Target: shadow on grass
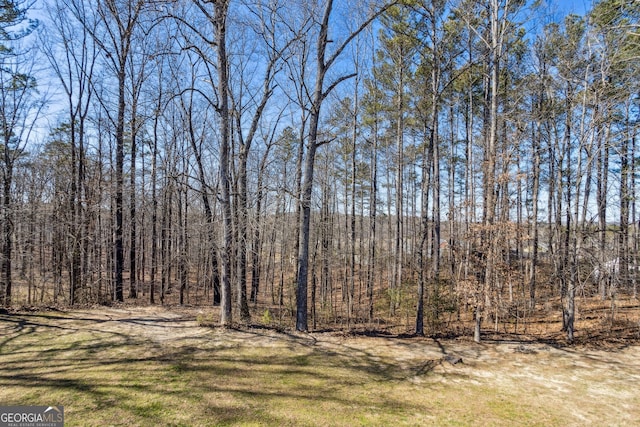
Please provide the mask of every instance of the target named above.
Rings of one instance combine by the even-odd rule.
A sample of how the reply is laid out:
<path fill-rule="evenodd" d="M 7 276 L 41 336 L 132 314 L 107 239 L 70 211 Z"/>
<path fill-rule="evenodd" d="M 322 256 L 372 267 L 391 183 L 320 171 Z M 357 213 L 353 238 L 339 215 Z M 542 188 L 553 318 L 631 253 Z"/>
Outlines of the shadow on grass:
<path fill-rule="evenodd" d="M 0 342 L 0 401 L 6 404 L 64 404 L 68 425 L 229 425 L 252 422 L 274 425 L 314 425 L 322 415 L 329 424 L 348 424 L 347 420 L 356 415 L 366 417 L 372 407 L 388 414 L 415 414 L 425 409 L 388 392 L 407 379 L 430 374 L 438 362 L 426 359 L 399 364 L 364 349 L 344 344 L 330 349 L 319 347 L 313 336 L 283 333 L 274 337 L 274 346 L 251 345 L 263 336 L 263 331 L 253 330 L 228 331 L 240 336 L 221 344 L 210 342 L 206 334 L 195 343 L 179 337 L 180 331 L 194 328 L 186 320 L 139 316 L 115 320 L 53 315 L 21 314 L 0 317 L 0 328 L 6 336 Z M 173 328 L 177 337 L 164 342 L 140 334 L 140 327 Z M 117 322 L 120 327 L 116 332 L 102 327 L 106 322 Z"/>

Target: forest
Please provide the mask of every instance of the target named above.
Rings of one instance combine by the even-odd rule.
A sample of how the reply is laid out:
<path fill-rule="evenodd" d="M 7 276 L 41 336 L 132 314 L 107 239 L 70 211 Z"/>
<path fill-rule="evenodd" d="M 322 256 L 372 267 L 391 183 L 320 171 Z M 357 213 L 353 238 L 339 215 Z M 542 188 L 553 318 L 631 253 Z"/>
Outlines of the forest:
<path fill-rule="evenodd" d="M 416 0 L 335 2 L 331 0 L 0 0 L 0 307 L 86 306 L 115 304 L 219 307 L 214 323 L 222 326 L 261 323 L 305 331 L 360 328 L 423 335 L 468 334 L 478 342 L 490 331 L 525 331 L 542 318 L 558 318 L 554 331 L 572 343 L 590 303 L 606 307 L 603 321 L 612 329 L 629 318 L 621 309 L 634 306 L 637 324 L 640 245 L 638 106 L 640 86 L 640 1 L 600 0 L 577 12 L 561 9 L 571 2 L 512 0 Z"/>

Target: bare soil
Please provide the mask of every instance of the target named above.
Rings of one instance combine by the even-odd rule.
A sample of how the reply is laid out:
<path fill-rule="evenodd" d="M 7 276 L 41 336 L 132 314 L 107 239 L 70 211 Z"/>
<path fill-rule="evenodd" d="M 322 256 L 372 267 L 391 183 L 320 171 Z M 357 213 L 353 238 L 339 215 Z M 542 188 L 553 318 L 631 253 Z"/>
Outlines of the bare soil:
<path fill-rule="evenodd" d="M 368 375 L 380 375 L 376 381 L 392 382 L 397 390 L 431 390 L 436 397 L 423 401 L 421 396 L 405 396 L 416 413 L 415 417 L 399 418 L 401 424 L 411 425 L 415 422 L 428 424 L 557 425 L 640 425 L 640 346 L 622 341 L 601 346 L 564 346 L 554 342 L 511 340 L 497 340 L 476 344 L 466 338 L 444 339 L 393 336 L 373 333 L 339 333 L 333 332 L 301 334 L 262 327 L 246 327 L 234 329 L 201 326 L 203 317 L 215 316 L 214 309 L 145 307 L 122 307 L 49 312 L 0 314 L 0 362 L 18 363 L 9 358 L 10 343 L 28 330 L 35 331 L 54 327 L 63 334 L 110 334 L 157 352 L 183 354 L 202 352 L 201 361 L 214 350 L 233 349 L 269 354 L 294 354 L 298 357 L 311 357 L 308 363 L 313 364 L 321 360 L 329 366 L 346 366 Z M 0 372 L 0 402 L 20 400 L 10 392 L 22 388 L 6 365 Z M 319 422 L 324 425 L 343 425 L 342 418 L 331 419 Z M 353 424 L 381 425 L 374 419 Z M 293 417 L 291 424 L 307 422 Z M 242 421 L 230 424 L 247 424 Z"/>

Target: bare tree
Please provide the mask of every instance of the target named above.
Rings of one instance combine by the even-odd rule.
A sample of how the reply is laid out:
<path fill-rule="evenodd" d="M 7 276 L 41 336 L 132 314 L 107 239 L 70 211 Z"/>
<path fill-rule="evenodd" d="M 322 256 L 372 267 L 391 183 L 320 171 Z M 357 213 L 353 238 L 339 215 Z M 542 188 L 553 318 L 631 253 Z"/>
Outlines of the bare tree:
<path fill-rule="evenodd" d="M 66 1 L 59 0 L 50 6 L 49 13 L 56 35 L 49 34 L 48 41 L 41 32 L 42 47 L 47 58 L 60 82 L 66 98 L 68 112 L 70 160 L 71 166 L 70 210 L 72 214 L 68 231 L 71 236 L 70 283 L 69 303 L 73 305 L 77 302 L 79 289 L 86 285 L 89 224 L 86 210 L 87 196 L 85 187 L 86 169 L 87 122 L 93 94 L 92 82 L 96 60 L 96 46 L 86 28 L 73 21 L 73 17 L 66 12 L 69 5 Z M 78 10 L 84 16 L 86 10 Z"/>
<path fill-rule="evenodd" d="M 33 50 L 23 43 L 39 23 L 27 17 L 29 2 L 13 1 L 3 3 L 3 8 L 0 12 L 0 141 L 2 153 L 0 175 L 2 190 L 1 194 L 0 219 L 2 234 L 0 270 L 0 305 L 11 306 L 12 290 L 13 212 L 13 200 L 12 189 L 16 163 L 23 153 L 44 104 L 37 92 L 37 82 L 34 76 L 36 61 Z"/>
<path fill-rule="evenodd" d="M 276 76 L 281 69 L 290 45 L 298 39 L 298 33 L 286 34 L 287 28 L 281 24 L 284 18 L 280 16 L 282 6 L 276 2 L 254 4 L 250 10 L 256 19 L 242 43 L 244 55 L 235 55 L 236 63 L 230 65 L 238 71 L 231 83 L 236 83 L 237 87 L 230 92 L 231 108 L 233 113 L 238 151 L 238 156 L 236 176 L 237 182 L 237 213 L 235 217 L 235 228 L 237 232 L 237 266 L 236 271 L 238 308 L 242 320 L 246 322 L 250 320 L 250 316 L 247 297 L 247 251 L 249 246 L 248 235 L 248 183 L 247 168 L 249 155 L 266 107 L 276 88 Z M 263 62 L 264 70 L 262 77 L 257 79 L 252 75 L 248 75 L 249 65 L 254 61 Z M 252 47 L 247 40 L 256 39 L 261 45 Z M 259 58 L 255 51 L 262 52 Z M 254 88 L 255 80 L 259 83 Z"/>
<path fill-rule="evenodd" d="M 107 65 L 115 73 L 117 84 L 117 100 L 115 108 L 115 115 L 107 106 L 109 101 L 104 98 L 101 102 L 106 106 L 109 119 L 113 124 L 115 129 L 115 182 L 114 211 L 115 221 L 113 254 L 114 258 L 113 270 L 115 291 L 114 297 L 118 301 L 124 301 L 123 286 L 124 254 L 124 218 L 123 214 L 124 188 L 124 157 L 127 83 L 128 67 L 135 32 L 140 22 L 141 16 L 147 4 L 147 0 L 126 1 L 110 0 L 94 0 L 94 16 L 89 16 L 84 12 L 88 9 L 83 2 L 76 0 L 68 0 L 71 11 L 89 33 L 101 51 Z"/>
<path fill-rule="evenodd" d="M 222 252 L 222 265 L 223 269 L 221 293 L 221 313 L 220 324 L 228 327 L 232 321 L 231 292 L 231 255 L 233 243 L 233 234 L 230 178 L 229 174 L 230 164 L 230 149 L 229 145 L 230 131 L 229 89 L 228 66 L 228 60 L 226 48 L 226 24 L 229 4 L 229 0 L 221 0 L 214 5 L 213 16 L 204 10 L 204 6 L 198 5 L 207 16 L 213 26 L 216 44 L 218 81 L 217 86 L 219 100 L 218 105 L 218 111 L 220 118 L 220 164 L 219 168 L 224 229 L 224 246 Z"/>
<path fill-rule="evenodd" d="M 322 104 L 335 87 L 343 81 L 353 77 L 353 74 L 348 74 L 338 77 L 325 87 L 325 81 L 327 74 L 349 43 L 387 9 L 391 5 L 386 5 L 377 9 L 371 14 L 353 31 L 341 42 L 337 44 L 337 48 L 327 57 L 327 46 L 333 41 L 329 38 L 330 20 L 333 9 L 333 0 L 327 0 L 319 24 L 316 45 L 315 82 L 311 98 L 307 147 L 301 193 L 301 215 L 299 220 L 300 238 L 300 244 L 298 258 L 297 284 L 296 299 L 297 303 L 296 330 L 301 331 L 308 331 L 307 319 L 308 313 L 307 309 L 309 257 L 311 202 L 314 174 L 315 158 L 318 147 L 324 143 L 319 136 L 318 130 Z"/>

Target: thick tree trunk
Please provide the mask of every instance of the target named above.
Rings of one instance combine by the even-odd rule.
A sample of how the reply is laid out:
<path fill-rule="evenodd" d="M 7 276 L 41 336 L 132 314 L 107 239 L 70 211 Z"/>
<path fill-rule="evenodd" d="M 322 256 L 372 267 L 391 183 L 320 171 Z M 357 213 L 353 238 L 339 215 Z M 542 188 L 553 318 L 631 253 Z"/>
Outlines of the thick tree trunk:
<path fill-rule="evenodd" d="M 318 146 L 318 128 L 322 102 L 326 96 L 324 92 L 324 81 L 327 68 L 325 61 L 325 53 L 328 42 L 329 19 L 334 1 L 330 0 L 326 2 L 317 42 L 316 73 L 316 78 L 310 110 L 309 129 L 306 158 L 304 163 L 303 176 L 300 199 L 299 240 L 296 300 L 296 331 L 308 331 L 307 319 L 308 313 L 307 291 L 308 285 L 309 253 L 311 209 L 311 200 L 314 176 L 315 158 Z"/>
<path fill-rule="evenodd" d="M 297 312 L 296 317 L 296 330 L 307 332 L 308 328 L 307 318 L 308 314 L 307 290 L 308 284 L 309 253 L 312 187 L 313 182 L 315 159 L 317 148 L 317 131 L 320 111 L 319 106 L 312 109 L 310 120 L 310 131 L 306 157 L 304 165 L 303 185 L 301 191 L 301 214 L 299 231 L 300 241 L 299 246 L 298 261 L 296 303 Z M 316 92 L 321 94 L 321 89 L 316 88 Z"/>
<path fill-rule="evenodd" d="M 214 22 L 216 35 L 217 47 L 218 94 L 219 98 L 218 112 L 220 117 L 220 172 L 221 198 L 223 217 L 224 246 L 222 250 L 222 270 L 221 309 L 220 322 L 222 326 L 227 327 L 232 324 L 232 307 L 231 288 L 233 237 L 231 191 L 229 172 L 230 164 L 230 149 L 229 145 L 230 125 L 228 95 L 228 62 L 226 50 L 226 21 L 228 10 L 229 0 L 222 0 L 215 3 Z"/>

